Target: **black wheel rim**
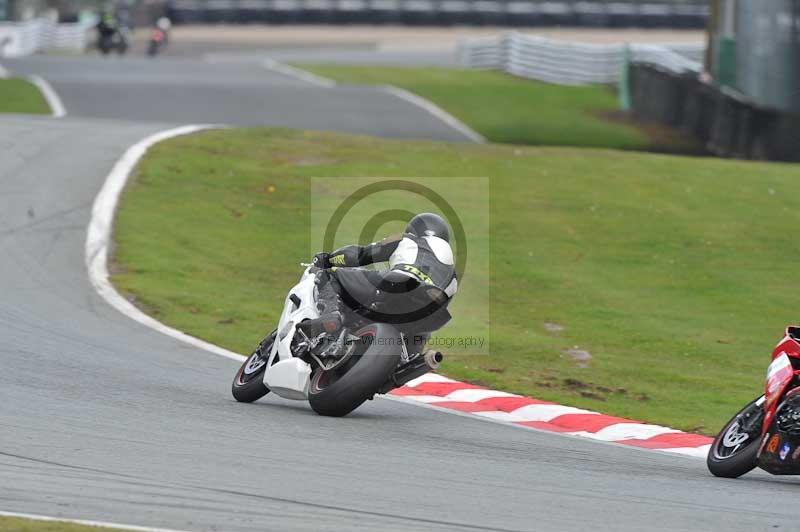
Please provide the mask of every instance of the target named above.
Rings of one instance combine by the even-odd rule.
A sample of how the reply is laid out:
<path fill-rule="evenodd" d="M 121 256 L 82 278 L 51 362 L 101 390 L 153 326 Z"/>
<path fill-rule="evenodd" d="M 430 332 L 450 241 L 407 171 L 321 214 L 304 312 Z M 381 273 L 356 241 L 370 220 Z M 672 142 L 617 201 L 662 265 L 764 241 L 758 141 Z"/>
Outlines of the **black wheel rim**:
<path fill-rule="evenodd" d="M 763 418 L 763 410 L 760 404 L 754 403 L 746 408 L 738 415 L 726 426 L 722 435 L 715 441 L 713 451 L 714 457 L 718 460 L 724 460 L 729 459 L 739 454 L 759 441 L 761 425 Z"/>
<path fill-rule="evenodd" d="M 238 386 L 243 386 L 262 375 L 266 366 L 270 352 L 274 343 L 274 334 L 268 337 L 250 356 L 241 367 L 236 380 Z"/>

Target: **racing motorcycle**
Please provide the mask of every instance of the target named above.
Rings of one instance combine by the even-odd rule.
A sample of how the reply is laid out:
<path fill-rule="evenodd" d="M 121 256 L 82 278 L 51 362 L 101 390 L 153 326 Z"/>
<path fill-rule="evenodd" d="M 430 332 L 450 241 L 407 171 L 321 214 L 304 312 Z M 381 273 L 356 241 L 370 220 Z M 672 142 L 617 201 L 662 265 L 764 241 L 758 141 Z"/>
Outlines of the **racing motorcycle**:
<path fill-rule="evenodd" d="M 377 394 L 384 394 L 438 367 L 444 356 L 436 350 L 422 350 L 423 342 L 417 341 L 445 324 L 451 318 L 445 308 L 418 322 L 393 324 L 374 321 L 370 313 L 358 308 L 354 310 L 342 304 L 339 297 L 332 302 L 319 298 L 320 288 L 324 286 L 326 272 L 310 264 L 303 264 L 305 269 L 299 282 L 289 291 L 278 325 L 259 345 L 237 371 L 232 384 L 232 394 L 238 402 L 254 402 L 271 391 L 283 398 L 308 401 L 313 411 L 326 416 L 345 416 Z M 430 293 L 433 302 L 440 294 Z M 428 286 L 428 292 L 439 290 Z"/>
<path fill-rule="evenodd" d="M 114 51 L 123 56 L 128 50 L 131 37 L 130 30 L 126 27 L 122 26 L 111 31 L 100 32 L 96 46 L 102 55 L 107 55 Z"/>
<path fill-rule="evenodd" d="M 159 53 L 162 48 L 166 46 L 166 33 L 160 28 L 157 27 L 152 30 L 147 50 L 147 55 L 151 57 L 155 56 Z"/>
<path fill-rule="evenodd" d="M 784 337 L 773 350 L 772 361 L 767 370 L 765 394 L 749 403 L 726 424 L 712 443 L 707 460 L 708 467 L 712 474 L 719 477 L 736 478 L 758 467 L 775 475 L 800 474 L 800 327 L 791 326 L 786 329 Z"/>

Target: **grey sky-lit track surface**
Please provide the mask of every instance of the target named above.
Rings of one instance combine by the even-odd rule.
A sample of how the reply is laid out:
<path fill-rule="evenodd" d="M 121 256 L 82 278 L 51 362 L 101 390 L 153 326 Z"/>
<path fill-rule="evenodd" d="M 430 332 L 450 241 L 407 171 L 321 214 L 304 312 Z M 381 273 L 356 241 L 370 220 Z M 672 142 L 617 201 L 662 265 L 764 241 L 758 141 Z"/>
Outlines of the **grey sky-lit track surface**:
<path fill-rule="evenodd" d="M 92 202 L 114 162 L 130 145 L 155 132 L 184 122 L 243 121 L 252 110 L 236 111 L 240 87 L 280 91 L 295 94 L 282 111 L 267 97 L 263 113 L 282 113 L 293 126 L 354 130 L 346 115 L 305 113 L 335 92 L 316 90 L 270 73 L 237 70 L 236 83 L 221 75 L 220 85 L 231 82 L 233 90 L 207 91 L 205 82 L 186 94 L 198 99 L 155 122 L 143 121 L 156 116 L 138 96 L 118 103 L 134 120 L 80 118 L 81 91 L 162 89 L 176 83 L 156 81 L 176 75 L 167 62 L 152 64 L 135 76 L 136 59 L 114 72 L 84 59 L 33 58 L 7 65 L 49 76 L 72 114 L 64 119 L 0 116 L 0 506 L 2 510 L 201 531 L 520 531 L 653 530 L 766 531 L 796 529 L 796 510 L 789 502 L 800 490 L 798 481 L 755 474 L 734 482 L 710 478 L 701 460 L 665 455 L 524 430 L 382 399 L 370 402 L 345 419 L 321 418 L 306 406 L 271 397 L 251 405 L 237 404 L 228 390 L 237 363 L 190 347 L 144 327 L 117 312 L 96 295 L 89 283 L 84 262 L 84 245 Z M 363 130 L 378 134 L 431 133 L 427 121 L 403 132 L 391 130 L 390 115 L 376 112 L 361 120 Z M 233 117 L 218 120 L 204 111 L 215 105 L 232 111 Z M 179 71 L 184 80 L 203 77 L 195 65 Z M 129 76 L 131 86 L 117 77 Z"/>
<path fill-rule="evenodd" d="M 265 68 L 257 61 L 228 61 L 214 63 L 197 58 L 162 57 L 155 60 L 142 57 L 64 57 L 39 56 L 13 60 L 4 60 L 3 64 L 13 72 L 39 75 L 48 80 L 61 97 L 70 116 L 117 119 L 128 121 L 159 121 L 276 126 L 309 129 L 330 130 L 390 137 L 469 141 L 465 136 L 419 107 L 376 88 L 366 87 L 320 87 Z"/>
<path fill-rule="evenodd" d="M 361 48 L 353 47 L 303 48 L 273 49 L 267 54 L 273 59 L 284 62 L 305 64 L 324 63 L 367 66 L 371 65 L 384 66 L 426 66 L 455 67 L 459 66 L 456 50 L 419 48 L 381 49 Z M 247 62 L 256 60 L 264 56 L 263 52 L 232 51 L 216 51 L 203 54 L 203 57 L 213 61 Z"/>

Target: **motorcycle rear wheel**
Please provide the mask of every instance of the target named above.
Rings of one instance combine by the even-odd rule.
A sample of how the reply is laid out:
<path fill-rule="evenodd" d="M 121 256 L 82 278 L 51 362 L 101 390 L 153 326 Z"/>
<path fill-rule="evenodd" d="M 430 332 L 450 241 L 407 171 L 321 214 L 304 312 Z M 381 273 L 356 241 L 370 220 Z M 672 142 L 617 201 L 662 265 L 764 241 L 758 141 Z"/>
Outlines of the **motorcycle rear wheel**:
<path fill-rule="evenodd" d="M 263 383 L 264 372 L 267 366 L 267 360 L 266 358 L 271 350 L 277 334 L 277 330 L 275 330 L 263 340 L 259 346 L 241 366 L 237 372 L 232 384 L 232 395 L 237 401 L 248 403 L 253 402 L 261 398 L 271 391 Z M 263 352 L 266 356 L 261 356 Z"/>
<path fill-rule="evenodd" d="M 756 467 L 757 461 L 757 453 L 761 442 L 760 434 L 761 424 L 764 414 L 758 398 L 747 405 L 726 424 L 714 440 L 709 451 L 707 459 L 707 465 L 710 472 L 717 477 L 730 478 L 737 478 L 747 473 Z"/>
<path fill-rule="evenodd" d="M 373 396 L 389 378 L 400 362 L 400 333 L 390 325 L 377 323 L 366 326 L 353 334 L 362 338 L 362 345 L 358 346 L 356 352 L 341 366 L 329 371 L 324 371 L 318 368 L 312 373 L 308 396 L 309 404 L 315 412 L 324 416 L 341 417 L 347 415 Z"/>

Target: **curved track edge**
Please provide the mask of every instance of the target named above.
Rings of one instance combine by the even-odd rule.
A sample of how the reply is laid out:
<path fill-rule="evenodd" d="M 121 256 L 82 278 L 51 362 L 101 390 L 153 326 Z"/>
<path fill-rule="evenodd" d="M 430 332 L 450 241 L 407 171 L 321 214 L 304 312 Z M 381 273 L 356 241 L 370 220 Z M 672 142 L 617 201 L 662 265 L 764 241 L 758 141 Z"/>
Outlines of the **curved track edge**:
<path fill-rule="evenodd" d="M 62 100 L 50 83 L 40 76 L 36 75 L 32 75 L 25 78 L 38 89 L 42 96 L 45 100 L 51 111 L 50 116 L 54 118 L 62 118 L 68 114 Z M 0 63 L 0 79 L 7 79 L 11 77 L 11 73 Z"/>
<path fill-rule="evenodd" d="M 40 76 L 36 75 L 32 75 L 27 77 L 28 80 L 38 88 L 51 110 L 51 116 L 54 118 L 62 118 L 67 115 L 66 109 L 60 97 L 50 83 Z"/>
<path fill-rule="evenodd" d="M 116 290 L 109 280 L 108 263 L 109 251 L 112 240 L 113 220 L 121 194 L 133 169 L 150 147 L 158 143 L 175 137 L 187 135 L 205 130 L 221 128 L 223 126 L 207 125 L 188 125 L 156 133 L 131 146 L 117 162 L 106 179 L 93 204 L 85 248 L 85 259 L 90 281 L 94 289 L 104 300 L 121 313 L 147 327 L 186 343 L 217 355 L 239 361 L 246 357 L 186 334 L 176 329 L 169 327 L 145 314 L 131 303 Z"/>
<path fill-rule="evenodd" d="M 437 374 L 427 374 L 390 393 L 395 397 L 405 401 L 457 412 L 520 427 L 573 436 L 583 437 L 599 441 L 704 458 L 713 440 L 706 436 L 684 432 L 667 427 L 649 424 L 549 402 L 460 382 Z"/>
<path fill-rule="evenodd" d="M 405 101 L 423 110 L 447 125 L 470 141 L 476 143 L 486 143 L 486 138 L 446 111 L 431 101 L 409 91 L 393 85 L 382 84 L 380 85 L 367 85 Z M 323 88 L 331 88 L 340 85 L 336 80 L 315 74 L 311 72 L 271 59 L 262 61 L 262 67 Z"/>
<path fill-rule="evenodd" d="M 115 529 L 132 532 L 187 532 L 179 530 L 160 528 L 146 527 L 142 526 L 90 520 L 74 519 L 52 516 L 47 516 L 34 514 L 0 511 L 0 517 L 7 517 L 25 519 L 35 521 L 75 524 L 95 528 Z"/>
<path fill-rule="evenodd" d="M 483 420 L 504 423 L 512 426 L 592 439 L 597 441 L 697 457 L 705 457 L 712 441 L 709 437 L 669 428 L 611 416 L 460 382 L 437 374 L 427 374 L 390 393 L 387 398 L 427 407 L 434 407 L 444 412 L 464 414 Z M 102 298 L 121 313 L 145 326 L 178 340 L 216 355 L 242 362 L 246 357 L 174 329 L 145 314 L 121 295 L 110 282 L 107 264 L 112 237 L 113 220 L 120 196 L 133 169 L 150 147 L 162 141 L 206 130 L 225 127 L 216 125 L 187 125 L 154 134 L 131 146 L 114 166 L 94 202 L 85 247 L 85 259 L 91 284 Z"/>

